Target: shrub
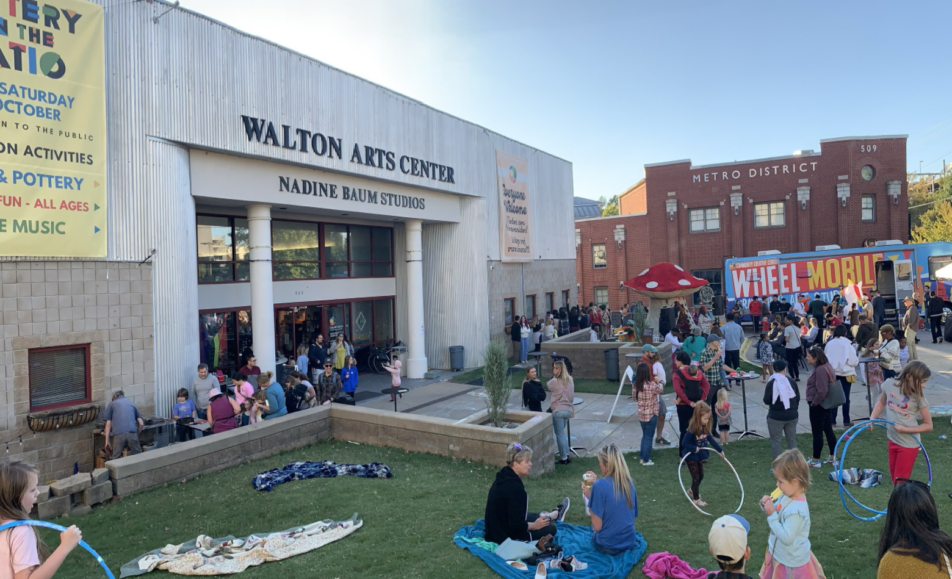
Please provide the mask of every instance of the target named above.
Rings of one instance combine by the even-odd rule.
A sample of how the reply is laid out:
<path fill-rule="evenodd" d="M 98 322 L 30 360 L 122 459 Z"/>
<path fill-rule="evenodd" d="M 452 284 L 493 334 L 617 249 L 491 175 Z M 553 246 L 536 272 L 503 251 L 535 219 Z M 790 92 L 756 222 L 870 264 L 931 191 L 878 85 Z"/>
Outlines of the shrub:
<path fill-rule="evenodd" d="M 487 411 L 490 424 L 495 427 L 500 427 L 504 421 L 511 392 L 513 388 L 508 372 L 509 364 L 506 347 L 502 341 L 493 340 L 487 346 L 484 355 L 484 386 L 487 396 Z"/>

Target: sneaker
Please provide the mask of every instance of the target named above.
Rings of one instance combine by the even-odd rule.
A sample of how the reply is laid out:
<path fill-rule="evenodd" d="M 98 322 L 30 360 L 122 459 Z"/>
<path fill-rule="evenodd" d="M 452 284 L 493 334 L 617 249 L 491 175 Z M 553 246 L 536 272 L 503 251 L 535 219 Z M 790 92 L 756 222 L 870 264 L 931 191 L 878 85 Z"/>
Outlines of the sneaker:
<path fill-rule="evenodd" d="M 851 420 L 850 422 L 844 423 L 844 427 L 846 428 L 850 428 L 854 426 L 854 424 Z"/>
<path fill-rule="evenodd" d="M 808 463 L 809 467 L 814 468 L 821 468 L 821 464 L 818 460 L 814 460 L 810 459 L 812 460 L 808 460 Z"/>
<path fill-rule="evenodd" d="M 569 458 L 565 458 L 557 461 L 557 464 L 566 465 L 571 464 L 571 460 Z"/>
<path fill-rule="evenodd" d="M 656 440 L 656 442 L 662 445 L 666 446 L 670 446 L 673 444 L 662 436 L 660 439 Z"/>
<path fill-rule="evenodd" d="M 839 465 L 838 460 L 836 460 L 832 458 L 828 458 L 828 459 L 824 461 L 824 464 L 832 465 L 834 468 L 838 468 Z"/>
<path fill-rule="evenodd" d="M 569 509 L 570 503 L 570 499 L 567 497 L 562 500 L 562 501 L 557 508 L 558 515 L 555 519 L 559 522 L 563 522 L 566 515 Z"/>
<path fill-rule="evenodd" d="M 648 461 L 641 461 L 641 465 L 644 466 L 654 466 L 655 463 L 649 459 Z"/>

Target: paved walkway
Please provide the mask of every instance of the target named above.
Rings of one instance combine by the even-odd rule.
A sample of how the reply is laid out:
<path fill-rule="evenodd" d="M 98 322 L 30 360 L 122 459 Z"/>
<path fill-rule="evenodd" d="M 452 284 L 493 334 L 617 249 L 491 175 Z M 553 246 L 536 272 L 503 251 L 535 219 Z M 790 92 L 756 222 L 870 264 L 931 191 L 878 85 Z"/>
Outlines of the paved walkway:
<path fill-rule="evenodd" d="M 627 392 L 621 396 L 609 422 L 608 418 L 615 396 L 579 393 L 584 402 L 576 406 L 576 416 L 572 421 L 572 446 L 586 447 L 588 456 L 607 443 L 614 443 L 627 452 L 636 452 L 640 448 L 641 428 L 636 416 L 636 404 L 630 400 L 630 387 L 626 387 Z M 485 394 L 482 387 L 442 381 L 417 386 L 398 400 L 398 411 L 459 420 L 485 409 Z M 920 333 L 919 358 L 931 368 L 934 375 L 926 387 L 934 418 L 952 415 L 952 344 L 944 343 L 932 345 L 928 333 Z M 758 379 L 747 382 L 747 406 L 749 429 L 767 436 L 766 416 L 767 408 L 763 403 L 764 385 Z M 855 420 L 869 415 L 865 385 L 856 382 L 851 393 L 851 418 Z M 734 408 L 733 423 L 735 428 L 743 425 L 743 397 L 741 389 L 735 386 L 728 396 Z M 665 437 L 676 444 L 677 437 L 677 420 L 673 403 L 674 393 L 663 395 L 669 407 L 671 420 L 666 426 Z M 801 400 L 799 432 L 809 432 L 808 410 L 806 400 Z M 393 404 L 384 397 L 358 404 L 374 408 L 393 409 Z M 510 400 L 510 409 L 521 409 L 521 396 L 517 387 Z M 800 392 L 805 392 L 807 373 L 801 371 Z M 751 363 L 756 363 L 752 349 L 746 356 Z M 440 380 L 448 380 L 450 375 L 443 374 Z"/>

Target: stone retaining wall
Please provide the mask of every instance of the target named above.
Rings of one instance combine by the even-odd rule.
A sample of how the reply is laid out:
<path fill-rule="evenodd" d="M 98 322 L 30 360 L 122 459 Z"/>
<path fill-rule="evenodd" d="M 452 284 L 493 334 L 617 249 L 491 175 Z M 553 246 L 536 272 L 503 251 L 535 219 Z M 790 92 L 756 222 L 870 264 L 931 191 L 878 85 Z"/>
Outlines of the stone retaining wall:
<path fill-rule="evenodd" d="M 550 413 L 510 412 L 506 419 L 522 424 L 512 429 L 495 428 L 467 422 L 461 423 L 447 419 L 335 404 L 299 412 L 287 416 L 226 432 L 107 462 L 116 495 L 121 497 L 142 490 L 220 470 L 250 460 L 255 460 L 331 438 L 483 462 L 497 466 L 503 466 L 506 449 L 511 442 L 527 443 L 534 450 L 533 471 L 529 474 L 536 476 L 554 470 L 556 448 Z"/>
<path fill-rule="evenodd" d="M 619 376 L 623 375 L 626 367 L 630 365 L 634 371 L 642 353 L 641 345 L 630 342 L 587 342 L 588 330 L 582 330 L 542 343 L 542 352 L 554 352 L 566 356 L 571 360 L 573 367 L 573 377 L 606 380 L 605 349 L 618 349 Z M 659 351 L 660 360 L 665 369 L 669 383 L 672 375 L 672 368 L 671 345 L 667 343 L 655 344 Z M 551 368 L 546 367 L 543 375 L 551 377 Z M 627 354 L 635 354 L 639 358 L 626 358 Z M 544 363 L 548 364 L 547 357 Z M 583 334 L 586 340 L 582 340 Z"/>

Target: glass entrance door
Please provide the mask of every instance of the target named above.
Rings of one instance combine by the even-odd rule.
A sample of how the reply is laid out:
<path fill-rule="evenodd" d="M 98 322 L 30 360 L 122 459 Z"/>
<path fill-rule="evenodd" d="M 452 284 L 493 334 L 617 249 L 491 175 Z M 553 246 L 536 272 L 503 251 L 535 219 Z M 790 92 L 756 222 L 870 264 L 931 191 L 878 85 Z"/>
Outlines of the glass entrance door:
<path fill-rule="evenodd" d="M 302 345 L 306 349 L 313 340 L 314 336 L 322 332 L 323 324 L 323 306 L 297 306 L 277 308 L 275 314 L 276 346 L 280 356 L 278 365 L 289 362 L 293 364 L 298 355 L 298 350 Z"/>
<path fill-rule="evenodd" d="M 338 335 L 343 333 L 347 342 L 352 342 L 350 322 L 350 304 L 332 305 L 326 306 L 327 322 L 327 335 L 328 343 L 335 341 Z"/>

